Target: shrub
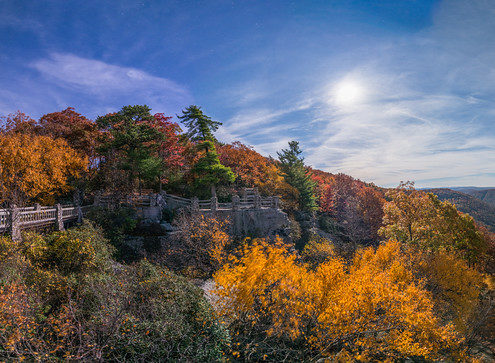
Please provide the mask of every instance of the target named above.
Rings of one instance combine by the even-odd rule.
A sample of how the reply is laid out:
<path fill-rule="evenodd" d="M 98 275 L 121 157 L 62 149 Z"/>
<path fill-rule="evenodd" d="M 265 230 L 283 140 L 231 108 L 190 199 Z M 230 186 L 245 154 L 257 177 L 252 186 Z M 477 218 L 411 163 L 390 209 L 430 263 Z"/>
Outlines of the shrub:
<path fill-rule="evenodd" d="M 15 243 L 6 239 L 0 239 L 0 273 L 6 273 L 4 267 L 8 265 L 18 265 L 13 271 L 22 271 L 26 274 L 15 273 L 11 276 L 2 276 L 0 283 L 0 360 L 52 361 L 56 360 L 113 361 L 219 361 L 229 343 L 229 334 L 217 319 L 212 308 L 204 298 L 201 290 L 173 273 L 144 261 L 128 266 L 118 265 L 110 259 L 111 251 L 98 229 L 87 223 L 82 227 L 44 237 L 31 233 L 23 243 Z"/>
<path fill-rule="evenodd" d="M 302 252 L 302 257 L 303 261 L 309 264 L 313 268 L 336 256 L 335 249 L 333 243 L 330 241 L 317 235 L 314 235 L 305 246 Z"/>
<path fill-rule="evenodd" d="M 215 274 L 221 312 L 228 321 L 234 341 L 232 355 L 236 358 L 249 361 L 270 360 L 313 360 L 323 357 L 334 359 L 360 360 L 365 361 L 413 357 L 427 359 L 437 359 L 447 354 L 457 359 L 462 355 L 462 337 L 450 320 L 444 320 L 434 313 L 435 300 L 422 281 L 413 274 L 408 255 L 401 251 L 400 243 L 391 240 L 377 249 L 369 248 L 361 250 L 349 265 L 337 256 L 328 259 L 315 270 L 311 270 L 306 264 L 298 263 L 294 254 L 288 253 L 283 245 L 258 240 L 250 246 L 245 246 L 242 255 L 234 258 Z M 460 284 L 468 282 L 462 275 L 457 275 Z"/>
<path fill-rule="evenodd" d="M 115 248 L 115 258 L 120 261 L 127 262 L 132 262 L 138 260 L 140 257 L 135 251 L 125 243 L 125 236 L 131 234 L 138 224 L 138 217 L 134 208 L 122 206 L 116 209 L 112 209 L 101 207 L 91 209 L 87 214 L 86 218 L 94 222 L 102 228 L 105 236 Z"/>
<path fill-rule="evenodd" d="M 191 217 L 189 216 L 181 216 L 177 222 L 178 232 L 173 236 L 169 246 L 164 253 L 162 261 L 168 267 L 186 274 L 191 277 L 208 277 L 221 266 L 226 259 L 227 253 L 227 248 L 232 244 L 233 240 L 228 232 L 229 226 L 226 222 L 212 217 L 201 215 Z"/>
<path fill-rule="evenodd" d="M 107 243 L 100 228 L 93 225 L 91 222 L 85 221 L 83 225 L 61 232 L 57 232 L 44 236 L 37 234 L 30 233 L 25 238 L 26 249 L 25 254 L 33 265 L 40 268 L 57 270 L 64 275 L 89 273 L 108 269 L 110 262 L 113 249 Z"/>
<path fill-rule="evenodd" d="M 128 304 L 124 304 L 122 324 L 116 334 L 112 336 L 109 343 L 113 349 L 106 349 L 105 359 L 120 361 L 125 360 L 154 361 L 217 361 L 221 359 L 223 353 L 229 342 L 229 337 L 227 331 L 218 321 L 211 306 L 204 298 L 201 290 L 188 282 L 183 278 L 163 269 L 157 267 L 145 261 L 141 261 L 135 267 L 129 268 L 122 277 Z"/>
<path fill-rule="evenodd" d="M 337 234 L 341 234 L 342 232 L 339 227 L 337 221 L 333 218 L 326 214 L 323 213 L 319 215 L 318 220 L 318 224 L 320 228 L 324 231 L 328 233 Z"/>

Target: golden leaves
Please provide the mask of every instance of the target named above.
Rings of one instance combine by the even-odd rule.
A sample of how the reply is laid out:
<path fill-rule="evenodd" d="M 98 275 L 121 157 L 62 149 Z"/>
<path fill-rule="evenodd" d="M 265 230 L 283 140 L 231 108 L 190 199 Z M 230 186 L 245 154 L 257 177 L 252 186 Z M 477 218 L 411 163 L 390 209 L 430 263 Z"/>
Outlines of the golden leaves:
<path fill-rule="evenodd" d="M 395 241 L 390 241 L 375 250 L 371 248 L 360 251 L 350 265 L 337 256 L 331 256 L 315 270 L 300 262 L 280 244 L 270 244 L 263 240 L 255 240 L 253 244 L 244 247 L 243 255 L 235 258 L 216 273 L 215 278 L 222 314 L 233 321 L 234 326 L 258 328 L 258 334 L 294 342 L 303 340 L 306 347 L 324 356 L 334 355 L 344 348 L 356 358 L 386 355 L 390 357 L 421 356 L 430 359 L 437 357 L 445 350 L 458 351 L 462 340 L 453 324 L 445 324 L 434 312 L 435 303 L 434 298 L 414 272 L 408 255 L 401 250 L 401 245 Z"/>
<path fill-rule="evenodd" d="M 87 159 L 83 157 L 74 150 L 62 139 L 55 139 L 45 136 L 36 136 L 25 134 L 0 134 L 0 201 L 12 201 L 18 203 L 26 202 L 26 199 L 50 200 L 55 194 L 69 190 L 68 181 L 69 177 L 76 177 L 87 168 Z"/>

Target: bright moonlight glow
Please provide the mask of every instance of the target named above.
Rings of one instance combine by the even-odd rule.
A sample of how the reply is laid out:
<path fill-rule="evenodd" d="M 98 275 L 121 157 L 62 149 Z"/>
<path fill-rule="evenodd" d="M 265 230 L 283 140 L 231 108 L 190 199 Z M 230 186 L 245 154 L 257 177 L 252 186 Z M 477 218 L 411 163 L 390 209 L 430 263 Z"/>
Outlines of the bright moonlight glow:
<path fill-rule="evenodd" d="M 336 105 L 343 106 L 348 106 L 356 104 L 361 102 L 364 100 L 365 92 L 364 88 L 357 82 L 348 80 L 344 80 L 337 84 L 334 89 L 334 93 L 333 98 Z"/>

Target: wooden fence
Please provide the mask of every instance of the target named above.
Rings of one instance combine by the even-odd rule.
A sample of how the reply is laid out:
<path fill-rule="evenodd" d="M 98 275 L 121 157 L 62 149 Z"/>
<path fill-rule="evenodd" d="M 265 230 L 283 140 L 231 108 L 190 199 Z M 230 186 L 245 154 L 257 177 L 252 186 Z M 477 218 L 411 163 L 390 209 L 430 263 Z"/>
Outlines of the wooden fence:
<path fill-rule="evenodd" d="M 9 233 L 15 241 L 19 239 L 21 230 L 41 227 L 53 225 L 59 230 L 64 230 L 64 222 L 71 221 L 82 220 L 83 215 L 93 206 L 84 206 L 64 205 L 58 204 L 54 206 L 42 206 L 38 205 L 30 207 L 19 208 L 15 206 L 8 209 L 0 209 L 0 233 Z"/>
<path fill-rule="evenodd" d="M 269 208 L 278 209 L 280 208 L 280 201 L 278 196 L 262 197 L 258 194 L 245 196 L 242 198 L 236 195 L 233 196 L 231 202 L 223 203 L 218 202 L 217 196 L 209 199 L 201 200 L 195 197 L 191 199 L 184 198 L 164 193 L 160 195 L 168 205 L 178 208 L 186 208 L 192 211 L 206 211 L 229 210 L 260 209 L 265 209 Z"/>
<path fill-rule="evenodd" d="M 135 195 L 118 198 L 114 196 L 96 196 L 94 205 L 81 206 L 67 205 L 43 206 L 37 205 L 30 207 L 19 208 L 15 206 L 8 209 L 0 209 L 0 233 L 9 233 L 15 241 L 21 238 L 21 230 L 54 225 L 59 230 L 64 230 L 64 222 L 71 221 L 81 221 L 88 210 L 96 206 L 117 206 L 124 203 L 138 207 L 167 207 L 182 209 L 187 209 L 193 212 L 208 211 L 258 209 L 279 209 L 279 196 L 262 197 L 258 194 L 256 189 L 244 189 L 241 197 L 234 195 L 231 202 L 220 203 L 215 196 L 209 199 L 201 200 L 195 197 L 191 199 L 180 197 L 163 192 L 159 194 Z"/>

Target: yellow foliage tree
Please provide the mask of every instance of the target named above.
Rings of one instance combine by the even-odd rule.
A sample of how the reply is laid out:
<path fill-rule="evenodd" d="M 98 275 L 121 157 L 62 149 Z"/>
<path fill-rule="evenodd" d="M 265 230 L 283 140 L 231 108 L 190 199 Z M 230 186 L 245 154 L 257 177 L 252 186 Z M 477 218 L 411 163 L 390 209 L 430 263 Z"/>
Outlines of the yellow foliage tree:
<path fill-rule="evenodd" d="M 220 311 L 229 323 L 234 340 L 234 357 L 253 361 L 266 359 L 279 360 L 289 356 L 293 359 L 310 359 L 344 356 L 360 360 L 409 357 L 439 358 L 446 353 L 458 357 L 462 352 L 462 336 L 452 321 L 439 316 L 435 312 L 436 303 L 432 295 L 411 268 L 411 261 L 408 254 L 402 251 L 400 242 L 390 241 L 376 249 L 370 248 L 358 252 L 350 265 L 337 256 L 331 256 L 315 270 L 302 263 L 279 242 L 270 244 L 263 240 L 257 240 L 245 247 L 240 257 L 233 257 L 230 262 L 215 274 Z M 460 274 L 456 285 L 468 282 Z M 473 301 L 466 302 L 472 307 Z"/>
<path fill-rule="evenodd" d="M 87 159 L 68 146 L 67 142 L 61 139 L 53 139 L 47 136 L 40 136 L 25 134 L 5 134 L 0 134 L 0 201 L 21 204 L 34 200 L 47 203 L 53 202 L 53 197 L 71 189 L 68 183 L 70 177 L 76 177 L 87 168 Z"/>
<path fill-rule="evenodd" d="M 379 233 L 386 238 L 392 238 L 420 248 L 425 251 L 436 251 L 441 250 L 458 252 L 472 264 L 481 262 L 485 259 L 484 254 L 487 249 L 488 243 L 482 231 L 478 229 L 472 217 L 457 210 L 455 206 L 447 201 L 440 201 L 436 195 L 415 190 L 409 182 L 387 192 L 387 197 L 391 200 L 385 203 L 383 221 L 384 227 L 380 228 Z"/>

